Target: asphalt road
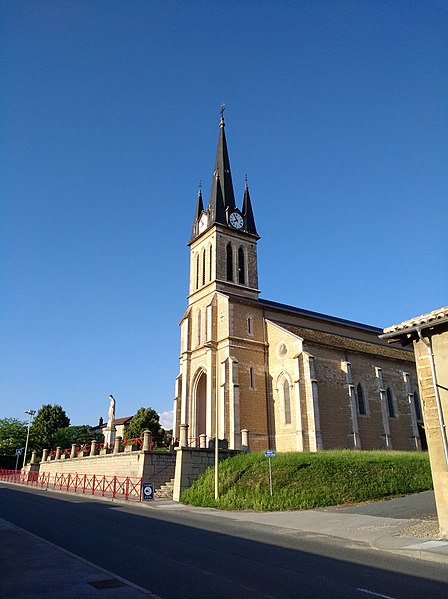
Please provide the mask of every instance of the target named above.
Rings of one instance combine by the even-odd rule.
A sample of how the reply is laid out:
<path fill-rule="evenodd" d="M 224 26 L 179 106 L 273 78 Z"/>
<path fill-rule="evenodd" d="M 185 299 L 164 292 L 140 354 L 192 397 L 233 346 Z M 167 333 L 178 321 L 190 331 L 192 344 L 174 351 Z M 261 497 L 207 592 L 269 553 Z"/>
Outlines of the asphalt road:
<path fill-rule="evenodd" d="M 166 599 L 306 598 L 311 599 L 323 598 L 342 599 L 377 597 L 397 599 L 430 597 L 435 599 L 448 597 L 448 574 L 446 566 L 382 553 L 353 543 L 349 546 L 337 539 L 219 518 L 194 512 L 117 504 L 104 501 L 2 485 L 0 489 L 0 516 L 9 521 Z"/>

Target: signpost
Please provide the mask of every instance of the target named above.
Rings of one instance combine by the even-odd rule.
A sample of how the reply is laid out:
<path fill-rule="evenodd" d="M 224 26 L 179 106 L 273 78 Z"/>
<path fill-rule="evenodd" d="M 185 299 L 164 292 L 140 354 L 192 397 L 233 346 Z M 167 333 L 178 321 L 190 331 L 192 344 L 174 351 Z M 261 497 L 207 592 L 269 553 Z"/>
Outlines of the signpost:
<path fill-rule="evenodd" d="M 142 500 L 146 501 L 150 500 L 154 500 L 154 483 L 152 482 L 142 482 Z"/>
<path fill-rule="evenodd" d="M 267 457 L 269 461 L 269 471 L 270 491 L 270 495 L 272 498 L 273 493 L 272 482 L 272 469 L 271 458 L 275 457 L 276 452 L 274 451 L 276 450 L 266 450 L 264 453 L 265 457 Z"/>
<path fill-rule="evenodd" d="M 16 460 L 16 464 L 15 468 L 16 472 L 18 470 L 18 466 L 19 456 L 23 454 L 24 448 L 19 448 L 15 450 Z"/>

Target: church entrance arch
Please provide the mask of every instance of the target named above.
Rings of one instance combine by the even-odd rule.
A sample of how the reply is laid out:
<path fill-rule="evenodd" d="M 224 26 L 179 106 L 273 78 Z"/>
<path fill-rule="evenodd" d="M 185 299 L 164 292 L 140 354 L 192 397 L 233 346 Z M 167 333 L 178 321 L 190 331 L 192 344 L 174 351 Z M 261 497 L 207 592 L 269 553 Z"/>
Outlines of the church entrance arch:
<path fill-rule="evenodd" d="M 199 436 L 202 434 L 206 434 L 206 416 L 207 394 L 207 373 L 202 369 L 198 374 L 195 380 L 195 384 L 193 388 L 193 402 L 192 427 L 193 437 L 191 445 L 199 447 Z"/>

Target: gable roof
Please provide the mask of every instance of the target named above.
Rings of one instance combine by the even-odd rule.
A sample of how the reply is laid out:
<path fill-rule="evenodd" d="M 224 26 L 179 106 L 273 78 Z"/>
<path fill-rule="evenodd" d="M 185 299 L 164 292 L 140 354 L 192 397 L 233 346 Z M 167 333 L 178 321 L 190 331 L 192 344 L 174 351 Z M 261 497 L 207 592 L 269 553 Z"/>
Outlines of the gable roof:
<path fill-rule="evenodd" d="M 292 333 L 302 338 L 304 343 L 309 342 L 316 343 L 343 350 L 348 350 L 395 359 L 399 359 L 410 362 L 414 362 L 414 355 L 412 351 L 406 350 L 399 348 L 387 346 L 378 342 L 379 343 L 370 342 L 334 333 L 325 332 L 294 325 L 278 321 L 272 321 L 287 331 Z"/>
<path fill-rule="evenodd" d="M 120 418 L 116 418 L 114 421 L 114 425 L 125 425 L 129 424 L 133 417 L 134 416 L 128 416 L 126 417 Z M 108 423 L 106 422 L 99 428 L 106 428 Z"/>
<path fill-rule="evenodd" d="M 354 327 L 378 334 L 382 333 L 383 329 L 370 325 L 321 313 L 312 311 L 297 307 L 260 298 L 257 301 L 260 306 L 282 311 L 293 313 L 302 316 L 313 318 L 331 323 Z"/>
<path fill-rule="evenodd" d="M 426 328 L 441 321 L 448 319 L 448 306 L 446 306 L 441 308 L 420 316 L 412 318 L 403 322 L 384 329 L 384 334 L 401 332 L 405 333 L 411 329 L 419 328 L 423 326 Z"/>
<path fill-rule="evenodd" d="M 127 424 L 132 420 L 133 416 L 129 416 L 127 417 L 114 419 L 116 420 L 114 422 L 116 426 L 117 425 Z"/>

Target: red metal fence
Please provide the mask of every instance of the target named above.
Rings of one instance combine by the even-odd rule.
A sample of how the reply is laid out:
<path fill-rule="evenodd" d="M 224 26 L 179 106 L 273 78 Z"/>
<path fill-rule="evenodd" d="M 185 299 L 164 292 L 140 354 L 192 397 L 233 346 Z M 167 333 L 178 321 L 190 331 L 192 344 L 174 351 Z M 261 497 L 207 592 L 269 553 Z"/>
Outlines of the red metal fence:
<path fill-rule="evenodd" d="M 0 470 L 0 480 L 7 482 L 11 482 L 30 485 L 48 488 L 50 477 L 50 473 L 44 473 L 40 474 L 37 472 L 23 472 L 19 470 Z"/>
<path fill-rule="evenodd" d="M 45 488 L 51 488 L 77 493 L 106 496 L 115 498 L 128 500 L 141 501 L 141 496 L 142 478 L 137 478 L 112 476 L 89 474 L 65 473 L 55 473 L 50 481 L 50 473 L 24 472 L 12 470 L 0 470 L 0 481 L 17 483 L 37 486 Z"/>

